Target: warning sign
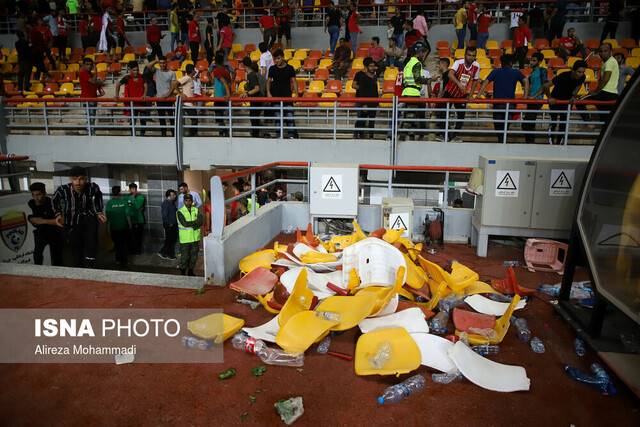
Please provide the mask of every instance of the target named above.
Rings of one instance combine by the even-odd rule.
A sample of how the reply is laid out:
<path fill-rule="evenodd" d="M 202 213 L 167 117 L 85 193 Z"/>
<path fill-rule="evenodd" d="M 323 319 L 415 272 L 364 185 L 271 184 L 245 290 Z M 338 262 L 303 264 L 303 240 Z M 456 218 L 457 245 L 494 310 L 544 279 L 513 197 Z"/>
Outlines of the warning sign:
<path fill-rule="evenodd" d="M 322 175 L 321 185 L 322 189 L 322 198 L 327 199 L 342 199 L 342 175 L 332 174 L 334 175 Z"/>
<path fill-rule="evenodd" d="M 404 236 L 408 235 L 409 231 L 409 212 L 405 212 L 401 213 L 389 213 L 389 228 L 397 230 L 403 229 L 408 231 L 402 235 Z"/>
<path fill-rule="evenodd" d="M 575 169 L 552 169 L 550 174 L 549 195 L 552 196 L 560 196 L 569 197 L 573 195 L 573 191 L 575 184 Z"/>
<path fill-rule="evenodd" d="M 519 181 L 520 171 L 514 170 L 498 170 L 496 173 L 496 184 L 495 197 L 518 197 Z"/>

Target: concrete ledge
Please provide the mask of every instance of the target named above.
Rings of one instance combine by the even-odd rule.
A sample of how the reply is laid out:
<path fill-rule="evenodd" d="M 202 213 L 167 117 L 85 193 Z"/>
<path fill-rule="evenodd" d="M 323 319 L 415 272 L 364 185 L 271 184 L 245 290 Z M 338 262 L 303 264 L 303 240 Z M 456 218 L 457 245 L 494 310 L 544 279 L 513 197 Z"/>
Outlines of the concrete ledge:
<path fill-rule="evenodd" d="M 105 282 L 134 285 L 187 289 L 197 289 L 203 286 L 204 280 L 202 277 L 190 277 L 171 275 L 104 270 L 63 267 L 43 266 L 28 264 L 0 263 L 0 274 L 19 276 L 24 276 L 44 278 L 54 278 Z"/>

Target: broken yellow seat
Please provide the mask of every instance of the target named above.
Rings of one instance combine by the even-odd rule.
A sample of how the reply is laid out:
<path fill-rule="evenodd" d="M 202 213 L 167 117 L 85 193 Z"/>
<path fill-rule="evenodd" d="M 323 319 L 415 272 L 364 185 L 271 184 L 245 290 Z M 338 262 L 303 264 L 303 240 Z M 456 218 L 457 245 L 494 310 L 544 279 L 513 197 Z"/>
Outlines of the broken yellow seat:
<path fill-rule="evenodd" d="M 371 294 L 375 296 L 376 300 L 375 304 L 370 314 L 370 315 L 374 316 L 378 314 L 398 292 L 404 283 L 405 267 L 399 267 L 396 276 L 396 281 L 394 287 L 372 286 L 366 287 L 357 292 L 357 295 Z"/>
<path fill-rule="evenodd" d="M 426 282 L 427 282 L 428 278 L 424 270 L 419 266 L 417 266 L 409 256 L 408 254 L 403 254 L 407 265 L 407 274 L 405 282 L 407 285 L 415 289 L 419 289 L 423 287 Z"/>
<path fill-rule="evenodd" d="M 280 311 L 278 317 L 278 321 L 281 327 L 285 326 L 289 319 L 299 312 L 304 311 L 309 309 L 313 300 L 313 292 L 308 288 L 307 279 L 307 269 L 301 269 L 296 281 L 292 292 Z"/>
<path fill-rule="evenodd" d="M 473 345 L 492 344 L 499 344 L 504 338 L 509 328 L 510 323 L 510 319 L 517 305 L 520 301 L 520 296 L 515 294 L 512 301 L 505 313 L 497 320 L 494 329 L 495 333 L 494 337 L 488 338 L 478 334 L 467 334 L 469 344 Z M 460 337 L 461 331 L 456 330 L 456 335 Z"/>
<path fill-rule="evenodd" d="M 376 295 L 370 292 L 368 293 L 360 293 L 354 296 L 332 296 L 325 299 L 314 309 L 319 312 L 322 311 L 336 313 L 340 315 L 340 319 L 339 323 L 332 327 L 332 330 L 341 331 L 355 327 L 360 322 L 371 314 L 378 300 Z"/>
<path fill-rule="evenodd" d="M 223 342 L 235 334 L 244 324 L 244 320 L 221 313 L 214 313 L 196 320 L 188 322 L 187 325 L 188 330 L 194 335 L 205 340 L 212 340 L 216 343 L 221 343 Z"/>
<path fill-rule="evenodd" d="M 421 255 L 418 258 L 420 264 L 428 274 L 430 277 L 429 283 L 432 293 L 439 285 L 442 281 L 446 282 L 448 287 L 453 291 L 457 293 L 463 293 L 464 288 L 471 285 L 479 280 L 479 275 L 475 272 L 462 264 L 455 261 L 452 264 L 452 273 L 448 273 L 438 265 L 425 259 Z"/>
<path fill-rule="evenodd" d="M 239 263 L 239 269 L 242 274 L 246 274 L 250 272 L 254 269 L 259 267 L 263 267 L 267 269 L 271 269 L 271 264 L 275 261 L 276 257 L 276 252 L 271 249 L 266 249 L 268 250 L 263 250 L 253 253 L 242 259 Z"/>
<path fill-rule="evenodd" d="M 421 351 L 411 336 L 403 327 L 378 329 L 360 336 L 356 344 L 355 359 L 355 371 L 357 375 L 398 375 L 413 371 L 421 365 Z M 380 353 L 388 353 L 386 358 Z"/>
<path fill-rule="evenodd" d="M 279 331 L 276 337 L 276 343 L 288 353 L 304 353 L 309 347 L 338 323 L 337 321 L 328 320 L 317 315 L 315 311 L 306 310 L 297 313 L 291 317 Z"/>

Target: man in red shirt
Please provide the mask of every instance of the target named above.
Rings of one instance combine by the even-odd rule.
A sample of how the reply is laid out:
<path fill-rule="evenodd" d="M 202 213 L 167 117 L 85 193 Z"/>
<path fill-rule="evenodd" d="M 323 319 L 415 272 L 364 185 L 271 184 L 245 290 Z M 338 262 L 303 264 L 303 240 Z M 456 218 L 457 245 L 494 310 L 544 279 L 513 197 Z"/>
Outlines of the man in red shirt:
<path fill-rule="evenodd" d="M 42 18 L 39 18 L 38 23 L 38 31 L 42 34 L 44 43 L 44 54 L 48 57 L 51 68 L 55 70 L 57 68 L 55 59 L 53 57 L 51 50 L 53 40 L 53 36 L 50 29 L 49 25 L 45 24 Z"/>
<path fill-rule="evenodd" d="M 579 53 L 585 59 L 587 55 L 586 50 L 580 39 L 576 35 L 576 31 L 574 27 L 567 29 L 567 36 L 559 39 L 559 45 L 557 49 L 556 48 L 557 55 L 566 61 L 569 56 L 577 56 Z"/>
<path fill-rule="evenodd" d="M 234 33 L 232 28 L 230 24 L 220 29 L 219 42 L 217 47 L 217 51 L 221 51 L 224 52 L 224 61 L 226 62 L 232 47 L 234 37 Z"/>
<path fill-rule="evenodd" d="M 83 60 L 83 65 L 79 72 L 79 81 L 81 89 L 81 98 L 97 98 L 102 91 L 103 82 L 96 77 L 92 70 L 94 65 L 93 60 L 86 56 Z M 90 120 L 89 126 L 91 135 L 95 135 L 95 129 L 94 127 L 97 103 L 87 101 L 86 108 L 88 108 Z"/>
<path fill-rule="evenodd" d="M 259 20 L 260 27 L 263 37 L 263 42 L 267 44 L 268 48 L 270 49 L 276 39 L 276 34 L 275 21 L 274 17 L 270 13 L 270 9 L 263 9 L 262 13 L 263 13 Z"/>
<path fill-rule="evenodd" d="M 89 31 L 90 46 L 96 47 L 99 40 L 102 27 L 102 18 L 99 14 L 95 13 L 90 16 Z"/>
<path fill-rule="evenodd" d="M 288 4 L 287 0 L 284 0 L 281 7 L 278 10 L 278 17 L 277 21 L 278 25 L 278 42 L 285 48 L 291 47 L 291 9 Z M 286 40 L 285 44 L 282 44 L 282 39 L 283 35 Z"/>
<path fill-rule="evenodd" d="M 197 15 L 193 15 L 190 20 L 188 26 L 188 35 L 189 45 L 191 53 L 191 59 L 195 64 L 198 60 L 201 38 Z"/>
<path fill-rule="evenodd" d="M 115 25 L 115 31 L 117 39 L 117 46 L 124 50 L 125 44 L 131 46 L 131 44 L 126 35 L 125 28 L 125 23 L 123 15 L 119 14 L 116 20 Z"/>
<path fill-rule="evenodd" d="M 524 16 L 519 16 L 519 25 L 514 30 L 514 39 L 513 44 L 516 58 L 519 64 L 519 69 L 524 69 L 525 63 L 527 57 L 528 49 L 528 44 L 532 39 L 532 35 L 531 31 L 527 25 Z"/>
<path fill-rule="evenodd" d="M 384 71 L 386 67 L 385 60 L 385 49 L 380 45 L 380 41 L 379 37 L 372 37 L 372 41 L 371 45 L 368 50 L 368 54 L 367 56 L 372 58 L 376 66 L 376 76 L 380 76 Z"/>
<path fill-rule="evenodd" d="M 55 38 L 55 45 L 58 50 L 59 59 L 64 62 L 66 62 L 66 51 L 68 39 L 67 38 L 67 24 L 66 20 L 63 15 L 59 14 L 56 12 L 52 11 L 52 15 L 56 20 L 58 28 L 58 34 Z"/>
<path fill-rule="evenodd" d="M 477 40 L 478 33 L 477 16 L 477 5 L 473 2 L 469 2 L 467 8 L 467 25 L 469 29 L 470 33 L 470 40 Z"/>
<path fill-rule="evenodd" d="M 481 49 L 485 49 L 486 43 L 489 37 L 489 28 L 491 24 L 492 20 L 491 12 L 481 5 L 481 10 L 477 20 L 478 37 L 477 40 L 477 47 Z"/>
<path fill-rule="evenodd" d="M 359 15 L 357 11 L 355 3 L 350 3 L 350 13 L 348 17 L 347 24 L 347 29 L 349 32 L 349 40 L 351 44 L 351 48 L 353 53 L 355 54 L 357 50 L 358 44 L 358 36 L 362 31 L 358 24 L 359 19 Z M 413 24 L 410 20 L 411 24 L 412 28 Z"/>
<path fill-rule="evenodd" d="M 81 15 L 81 19 L 79 20 L 78 27 L 78 31 L 81 38 L 81 42 L 83 50 L 90 46 L 89 33 L 89 23 L 86 15 Z"/>
<path fill-rule="evenodd" d="M 161 39 L 163 38 L 160 27 L 158 26 L 156 18 L 152 18 L 146 32 L 147 41 L 151 48 L 151 52 L 148 58 L 150 62 L 157 58 L 159 60 L 164 58 L 160 44 Z"/>
<path fill-rule="evenodd" d="M 36 68 L 35 76 L 34 74 L 35 80 L 40 80 L 43 74 L 49 75 L 46 67 L 44 63 L 45 47 L 45 41 L 43 36 L 37 27 L 32 27 L 27 24 L 27 28 L 31 50 L 32 65 Z"/>
<path fill-rule="evenodd" d="M 134 61 L 128 62 L 128 73 L 120 80 L 115 84 L 115 98 L 118 99 L 120 95 L 120 87 L 124 84 L 124 96 L 128 98 L 137 98 L 144 99 L 147 92 L 147 84 L 139 70 L 138 62 Z M 142 128 L 140 135 L 144 136 L 145 131 L 147 110 L 143 110 L 134 107 L 144 107 L 148 105 L 143 102 L 132 102 L 134 118 L 131 119 L 135 121 L 135 116 L 139 116 L 139 121 Z M 129 110 L 125 109 L 125 115 L 130 115 Z"/>
<path fill-rule="evenodd" d="M 215 64 L 212 70 L 211 74 L 214 80 L 214 97 L 228 99 L 231 95 L 231 83 L 232 79 L 228 69 L 225 65 L 225 58 L 228 57 L 219 50 L 215 57 Z M 218 101 L 213 104 L 221 109 L 215 109 L 216 122 L 220 129 L 219 134 L 220 137 L 228 137 L 229 135 L 222 117 L 226 114 L 223 108 L 227 106 L 227 102 L 222 101 Z"/>

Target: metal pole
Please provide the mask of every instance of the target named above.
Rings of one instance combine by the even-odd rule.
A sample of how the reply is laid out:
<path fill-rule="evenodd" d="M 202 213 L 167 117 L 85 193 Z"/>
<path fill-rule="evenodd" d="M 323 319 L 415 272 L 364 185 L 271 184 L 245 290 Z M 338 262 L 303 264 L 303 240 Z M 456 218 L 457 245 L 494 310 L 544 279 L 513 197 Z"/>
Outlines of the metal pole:
<path fill-rule="evenodd" d="M 47 103 L 45 102 L 43 102 L 43 115 L 45 131 L 45 135 L 49 135 L 48 121 L 47 108 Z"/>
<path fill-rule="evenodd" d="M 448 136 L 449 132 L 448 133 L 449 121 L 449 116 L 450 106 L 449 102 L 446 102 L 445 109 L 445 127 L 444 125 L 445 130 L 444 137 L 444 142 L 448 142 L 449 140 Z"/>
<path fill-rule="evenodd" d="M 133 102 L 130 102 L 130 111 L 131 121 L 132 137 L 135 137 L 135 118 L 134 113 Z"/>
<path fill-rule="evenodd" d="M 504 128 L 503 129 L 503 144 L 507 143 L 508 124 L 509 110 L 510 104 L 506 102 L 505 111 L 505 115 L 504 115 L 502 120 Z M 495 110 L 495 105 L 493 105 L 493 106 Z"/>
<path fill-rule="evenodd" d="M 255 191 L 256 185 L 256 174 L 254 173 L 252 174 L 251 175 L 251 187 L 252 195 L 251 193 L 252 211 L 252 216 L 256 216 L 257 207 L 256 204 L 256 195 Z"/>
<path fill-rule="evenodd" d="M 91 123 L 89 107 L 89 103 L 87 101 L 85 104 L 85 108 L 87 123 L 87 134 L 90 135 L 91 135 Z"/>
<path fill-rule="evenodd" d="M 568 145 L 569 130 L 570 120 L 570 116 L 572 108 L 572 104 L 570 103 L 568 104 L 567 105 L 567 111 L 565 119 L 566 121 L 565 131 L 564 140 L 564 146 Z"/>
<path fill-rule="evenodd" d="M 445 179 L 443 191 L 443 201 L 441 205 L 442 209 L 443 208 L 447 206 L 448 193 L 449 183 L 449 171 L 445 171 Z"/>
<path fill-rule="evenodd" d="M 334 142 L 336 141 L 337 137 L 337 106 L 338 104 L 336 100 L 333 105 L 333 138 Z"/>
<path fill-rule="evenodd" d="M 230 140 L 232 137 L 232 104 L 230 100 L 228 102 L 228 115 L 229 123 L 228 136 Z M 251 111 L 249 113 L 251 116 Z"/>
<path fill-rule="evenodd" d="M 284 139 L 284 114 L 283 103 L 284 102 L 280 101 L 280 138 L 283 139 Z"/>

